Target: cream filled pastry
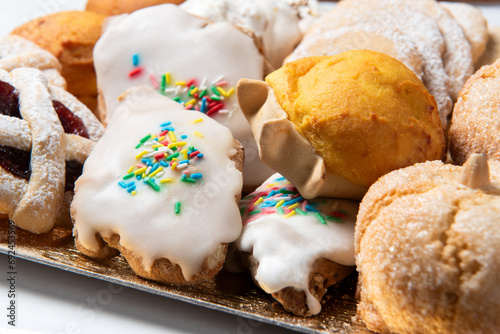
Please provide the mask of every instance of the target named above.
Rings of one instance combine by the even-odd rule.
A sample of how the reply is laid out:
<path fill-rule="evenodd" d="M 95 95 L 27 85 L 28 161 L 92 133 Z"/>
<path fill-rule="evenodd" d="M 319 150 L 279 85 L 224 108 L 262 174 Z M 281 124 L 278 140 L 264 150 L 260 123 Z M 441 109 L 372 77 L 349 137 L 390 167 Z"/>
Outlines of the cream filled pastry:
<path fill-rule="evenodd" d="M 117 99 L 127 88 L 139 85 L 148 85 L 158 92 L 178 101 L 185 109 L 196 109 L 208 115 L 231 130 L 234 136 L 245 148 L 245 162 L 244 179 L 245 185 L 254 188 L 263 182 L 273 171 L 258 158 L 258 150 L 249 125 L 239 107 L 234 91 L 237 81 L 242 78 L 262 79 L 266 71 L 264 58 L 255 44 L 253 38 L 227 22 L 210 23 L 208 20 L 191 15 L 174 5 L 167 4 L 139 10 L 129 15 L 124 15 L 110 21 L 94 50 L 94 60 L 100 97 L 99 106 L 102 120 L 106 120 L 113 112 L 118 103 Z"/>
<path fill-rule="evenodd" d="M 207 280 L 216 274 L 224 262 L 227 244 L 237 239 L 241 231 L 241 218 L 238 208 L 238 202 L 242 187 L 242 175 L 239 169 L 242 162 L 242 148 L 234 139 L 230 131 L 207 116 L 195 111 L 187 111 L 179 104 L 146 87 L 137 87 L 126 90 L 101 140 L 97 143 L 85 164 L 82 176 L 77 180 L 74 199 L 71 209 L 77 246 L 84 254 L 98 258 L 105 258 L 117 253 L 112 249 L 119 249 L 137 275 L 150 279 L 172 284 L 188 284 Z"/>
<path fill-rule="evenodd" d="M 240 204 L 243 220 L 243 230 L 240 238 L 236 241 L 237 253 L 248 266 L 256 283 L 265 291 L 273 295 L 283 306 L 287 310 L 301 316 L 315 315 L 321 311 L 321 300 L 327 288 L 341 280 L 354 270 L 354 224 L 358 208 L 358 202 L 328 198 L 321 198 L 306 200 L 297 192 L 296 188 L 277 172 L 252 193 L 243 199 Z"/>

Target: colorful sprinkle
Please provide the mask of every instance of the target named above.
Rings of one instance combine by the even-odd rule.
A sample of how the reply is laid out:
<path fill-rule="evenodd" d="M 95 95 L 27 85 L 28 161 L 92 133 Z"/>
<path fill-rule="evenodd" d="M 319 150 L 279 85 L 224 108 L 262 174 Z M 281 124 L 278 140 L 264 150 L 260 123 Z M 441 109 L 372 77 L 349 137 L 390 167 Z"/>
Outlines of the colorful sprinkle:
<path fill-rule="evenodd" d="M 180 214 L 181 210 L 181 204 L 180 202 L 176 202 L 175 205 L 175 209 L 174 207 L 175 214 Z"/>

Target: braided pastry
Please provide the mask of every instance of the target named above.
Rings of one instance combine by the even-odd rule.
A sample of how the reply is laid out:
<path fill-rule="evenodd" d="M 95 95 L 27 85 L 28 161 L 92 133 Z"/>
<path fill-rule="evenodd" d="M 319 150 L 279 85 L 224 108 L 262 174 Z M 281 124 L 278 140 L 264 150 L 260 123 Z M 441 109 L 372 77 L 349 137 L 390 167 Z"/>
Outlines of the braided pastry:
<path fill-rule="evenodd" d="M 7 72 L 0 69 L 0 212 L 4 213 L 20 227 L 35 233 L 48 232 L 55 224 L 62 225 L 70 223 L 69 208 L 74 182 L 81 172 L 81 168 L 93 145 L 100 137 L 104 131 L 103 127 L 91 112 L 73 96 L 59 87 L 49 85 L 45 76 L 39 70 L 30 68 L 20 68 Z"/>

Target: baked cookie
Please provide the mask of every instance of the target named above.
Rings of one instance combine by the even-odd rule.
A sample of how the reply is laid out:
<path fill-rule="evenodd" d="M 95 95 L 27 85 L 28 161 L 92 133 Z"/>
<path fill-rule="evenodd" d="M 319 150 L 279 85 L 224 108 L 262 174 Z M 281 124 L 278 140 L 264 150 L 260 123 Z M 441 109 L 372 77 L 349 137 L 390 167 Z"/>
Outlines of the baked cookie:
<path fill-rule="evenodd" d="M 262 40 L 264 51 L 264 55 L 274 68 L 280 68 L 285 57 L 293 51 L 302 38 L 302 31 L 300 25 L 302 18 L 299 11 L 304 9 L 296 3 L 295 10 L 289 2 L 284 0 L 187 0 L 179 6 L 190 13 L 197 16 L 204 17 L 214 22 L 227 21 L 243 28 L 251 30 L 256 36 Z M 306 1 L 306 6 L 311 9 L 310 1 Z"/>
<path fill-rule="evenodd" d="M 117 254 L 112 249 L 118 249 L 138 276 L 162 282 L 176 284 L 190 284 L 207 280 L 213 277 L 223 265 L 228 243 L 236 240 L 241 231 L 241 218 L 238 208 L 242 185 L 243 148 L 234 140 L 230 131 L 209 117 L 198 112 L 186 110 L 178 103 L 146 87 L 137 87 L 127 90 L 120 98 L 120 103 L 112 117 L 101 140 L 97 143 L 86 161 L 82 176 L 77 180 L 71 210 L 74 226 L 75 243 L 81 252 L 92 257 L 103 258 Z"/>
<path fill-rule="evenodd" d="M 81 172 L 82 166 L 93 146 L 103 133 L 103 127 L 89 110 L 73 96 L 60 88 L 49 86 L 43 73 L 37 69 L 27 68 L 20 68 L 7 72 L 0 69 L 0 212 L 5 213 L 19 227 L 35 233 L 47 232 L 55 225 L 70 225 L 69 206 L 72 197 L 74 182 Z"/>
<path fill-rule="evenodd" d="M 449 149 L 450 155 L 454 163 L 462 165 L 472 153 L 483 153 L 490 159 L 495 159 L 500 160 L 500 141 L 498 137 L 498 132 L 500 120 L 500 99 L 498 95 L 500 87 L 500 59 L 493 64 L 484 66 L 471 77 L 464 86 L 454 107 L 452 122 L 449 131 Z"/>
<path fill-rule="evenodd" d="M 44 49 L 49 51 L 56 56 L 62 65 L 61 73 L 66 80 L 68 91 L 86 104 L 91 110 L 95 111 L 97 102 L 96 80 L 92 55 L 94 45 L 101 35 L 102 24 L 106 16 L 87 11 L 63 11 L 29 21 L 13 30 L 12 34 L 21 36 L 35 43 Z"/>
<path fill-rule="evenodd" d="M 355 240 L 356 263 L 359 274 L 357 292 L 359 300 L 357 312 L 370 330 L 385 333 L 495 333 L 500 331 L 500 287 L 497 282 L 500 275 L 500 227 L 500 162 L 486 159 L 483 155 L 472 155 L 463 167 L 435 161 L 418 164 L 392 172 L 382 177 L 371 187 L 361 203 L 356 223 Z"/>
<path fill-rule="evenodd" d="M 178 5 L 182 3 L 185 0 L 88 0 L 86 4 L 86 10 L 107 16 L 110 16 L 122 14 L 127 14 L 143 8 L 152 6 L 170 3 Z"/>
<path fill-rule="evenodd" d="M 148 85 L 158 92 L 179 102 L 187 109 L 199 110 L 229 128 L 237 140 L 245 147 L 244 183 L 249 190 L 254 189 L 274 172 L 258 158 L 258 150 L 249 125 L 242 113 L 234 93 L 237 81 L 242 78 L 262 79 L 268 70 L 267 63 L 251 37 L 227 22 L 211 23 L 203 18 L 196 17 L 184 11 L 175 5 L 167 4 L 143 9 L 130 14 L 121 16 L 111 20 L 95 47 L 94 58 L 100 97 L 99 109 L 102 120 L 107 120 L 118 104 L 117 98 L 128 88 L 138 85 Z M 198 52 L 186 52 L 195 46 Z M 122 43 L 125 37 L 129 43 Z M 137 30 L 139 24 L 142 28 Z"/>
<path fill-rule="evenodd" d="M 293 183 L 305 198 L 313 198 L 318 196 L 361 199 L 369 186 L 381 176 L 393 170 L 424 161 L 444 158 L 445 140 L 435 101 L 415 74 L 399 61 L 385 54 L 366 50 L 352 50 L 332 56 L 302 58 L 289 63 L 266 77 L 266 82 L 251 80 L 240 80 L 237 90 L 239 103 L 251 126 L 258 143 L 262 160 Z"/>
<path fill-rule="evenodd" d="M 306 200 L 299 194 L 294 186 L 279 174 L 274 174 L 252 193 L 242 199 L 240 204 L 243 220 L 243 231 L 235 243 L 236 255 L 249 269 L 255 282 L 264 290 L 281 303 L 286 310 L 300 316 L 311 316 L 321 312 L 321 301 L 328 288 L 348 276 L 354 269 L 354 251 L 353 247 L 354 227 L 359 202 L 326 198 Z"/>
<path fill-rule="evenodd" d="M 31 67 L 36 68 L 42 71 L 52 85 L 58 86 L 64 89 L 66 88 L 66 82 L 60 73 L 62 68 L 61 65 L 55 56 L 28 40 L 19 36 L 12 35 L 0 36 L 0 69 L 10 71 L 15 68 L 24 67 Z"/>

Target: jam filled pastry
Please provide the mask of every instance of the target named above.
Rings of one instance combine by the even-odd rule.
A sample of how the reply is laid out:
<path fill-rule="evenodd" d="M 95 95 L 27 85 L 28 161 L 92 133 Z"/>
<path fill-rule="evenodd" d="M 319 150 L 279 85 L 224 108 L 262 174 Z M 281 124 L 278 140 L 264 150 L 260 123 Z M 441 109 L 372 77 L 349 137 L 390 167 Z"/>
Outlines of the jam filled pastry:
<path fill-rule="evenodd" d="M 66 82 L 60 73 L 62 68 L 57 58 L 47 51 L 43 49 L 34 43 L 22 37 L 14 35 L 9 35 L 5 36 L 0 36 L 0 69 L 10 71 L 15 68 L 24 67 L 32 67 L 43 71 L 44 74 L 52 85 L 58 86 L 62 88 L 66 88 Z"/>
<path fill-rule="evenodd" d="M 76 182 L 75 195 L 71 210 L 74 226 L 75 243 L 81 252 L 94 258 L 105 258 L 117 254 L 116 249 L 120 251 L 136 274 L 145 278 L 171 284 L 192 284 L 210 279 L 219 271 L 225 261 L 227 245 L 238 238 L 242 227 L 238 204 L 242 188 L 242 174 L 243 150 L 228 129 L 207 116 L 196 111 L 185 110 L 181 105 L 149 88 L 141 86 L 129 89 L 120 98 L 121 102 L 112 117 L 101 140 L 97 143 L 85 164 L 82 176 Z"/>
<path fill-rule="evenodd" d="M 242 199 L 240 206 L 243 219 L 243 230 L 241 236 L 235 243 L 236 249 L 234 258 L 248 267 L 256 283 L 265 291 L 281 303 L 286 310 L 300 316 L 310 316 L 319 313 L 321 309 L 321 301 L 328 288 L 348 276 L 354 269 L 354 225 L 359 203 L 355 201 L 326 198 L 307 200 L 302 197 L 294 186 L 279 174 L 275 174 L 255 191 Z"/>
<path fill-rule="evenodd" d="M 14 221 L 16 226 L 35 233 L 47 232 L 56 225 L 70 225 L 69 204 L 72 198 L 74 182 L 81 172 L 82 166 L 93 146 L 103 133 L 103 127 L 91 112 L 73 96 L 60 88 L 48 85 L 47 80 L 40 70 L 30 68 L 20 68 L 7 72 L 0 69 L 0 212 L 8 215 L 10 220 Z"/>

